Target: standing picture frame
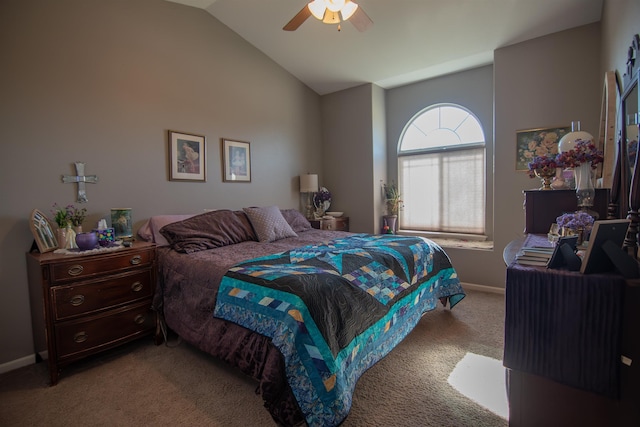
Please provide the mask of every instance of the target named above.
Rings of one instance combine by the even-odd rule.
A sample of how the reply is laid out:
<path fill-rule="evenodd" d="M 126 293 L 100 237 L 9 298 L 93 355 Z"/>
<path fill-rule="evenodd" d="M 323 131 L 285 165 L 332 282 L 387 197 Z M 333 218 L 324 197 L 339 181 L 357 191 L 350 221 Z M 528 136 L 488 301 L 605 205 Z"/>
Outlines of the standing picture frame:
<path fill-rule="evenodd" d="M 558 143 L 563 136 L 571 131 L 571 126 L 559 126 L 555 127 L 523 130 L 516 131 L 516 171 L 529 171 L 528 164 L 537 156 L 555 156 L 558 152 Z"/>
<path fill-rule="evenodd" d="M 39 252 L 43 253 L 52 251 L 58 248 L 58 243 L 56 235 L 53 230 L 51 223 L 47 217 L 42 212 L 37 209 L 34 209 L 31 214 L 29 224 L 30 229 L 33 235 Z"/>
<path fill-rule="evenodd" d="M 222 138 L 223 182 L 251 182 L 251 167 L 250 142 L 232 140 Z"/>
<path fill-rule="evenodd" d="M 169 130 L 169 179 L 172 181 L 187 181 L 206 182 L 206 138 L 201 135 L 189 134 Z"/>
<path fill-rule="evenodd" d="M 628 219 L 613 219 L 611 220 L 601 220 L 595 221 L 590 235 L 587 249 L 584 255 L 581 267 L 580 272 L 584 274 L 609 272 L 615 268 L 615 264 L 605 249 L 605 244 L 608 242 L 621 252 L 624 241 L 631 221 Z"/>

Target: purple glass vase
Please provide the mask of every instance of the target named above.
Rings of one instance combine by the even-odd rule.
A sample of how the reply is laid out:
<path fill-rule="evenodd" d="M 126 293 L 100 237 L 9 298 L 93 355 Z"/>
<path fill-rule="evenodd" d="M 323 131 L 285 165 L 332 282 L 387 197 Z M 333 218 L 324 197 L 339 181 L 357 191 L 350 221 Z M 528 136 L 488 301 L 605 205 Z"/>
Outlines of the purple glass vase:
<path fill-rule="evenodd" d="M 76 236 L 76 243 L 79 249 L 83 251 L 93 249 L 97 247 L 98 243 L 98 235 L 94 232 L 86 232 L 84 233 L 78 233 Z"/>

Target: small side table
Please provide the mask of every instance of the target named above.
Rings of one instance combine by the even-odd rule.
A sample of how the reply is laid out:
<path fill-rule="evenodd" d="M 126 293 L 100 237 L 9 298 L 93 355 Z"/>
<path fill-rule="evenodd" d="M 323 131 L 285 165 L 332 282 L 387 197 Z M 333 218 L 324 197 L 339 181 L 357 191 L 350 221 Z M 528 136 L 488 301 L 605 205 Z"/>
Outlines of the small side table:
<path fill-rule="evenodd" d="M 316 229 L 324 230 L 339 231 L 349 231 L 349 217 L 335 217 L 333 218 L 326 218 L 309 220 L 312 227 Z"/>

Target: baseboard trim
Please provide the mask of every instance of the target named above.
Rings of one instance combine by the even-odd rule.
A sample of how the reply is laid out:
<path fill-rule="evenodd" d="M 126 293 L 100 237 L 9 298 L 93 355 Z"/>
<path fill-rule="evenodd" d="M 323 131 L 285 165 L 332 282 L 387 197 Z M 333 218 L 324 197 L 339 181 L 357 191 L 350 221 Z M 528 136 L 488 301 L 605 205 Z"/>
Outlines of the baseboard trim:
<path fill-rule="evenodd" d="M 0 364 L 0 374 L 2 374 L 19 368 L 36 363 L 35 354 L 31 354 L 33 355 L 26 356 L 6 363 Z"/>
<path fill-rule="evenodd" d="M 465 289 L 485 292 L 501 294 L 505 294 L 505 289 L 503 288 L 499 288 L 491 286 L 482 285 L 469 283 L 462 283 L 462 287 Z"/>

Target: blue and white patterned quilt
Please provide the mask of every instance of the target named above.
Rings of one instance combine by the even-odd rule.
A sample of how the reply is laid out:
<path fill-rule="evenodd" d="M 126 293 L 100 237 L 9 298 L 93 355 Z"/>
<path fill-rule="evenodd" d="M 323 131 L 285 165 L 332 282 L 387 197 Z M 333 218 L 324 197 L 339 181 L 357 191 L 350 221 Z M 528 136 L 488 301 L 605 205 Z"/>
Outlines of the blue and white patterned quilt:
<path fill-rule="evenodd" d="M 355 235 L 318 245 L 312 245 L 243 262 L 229 269 L 220 285 L 214 315 L 269 337 L 284 356 L 288 381 L 309 426 L 334 426 L 340 424 L 349 412 L 356 382 L 365 371 L 392 350 L 415 326 L 424 312 L 435 309 L 438 299 L 445 303 L 448 298 L 451 308 L 464 297 L 464 292 L 447 256 L 440 247 L 425 239 L 393 235 Z"/>

